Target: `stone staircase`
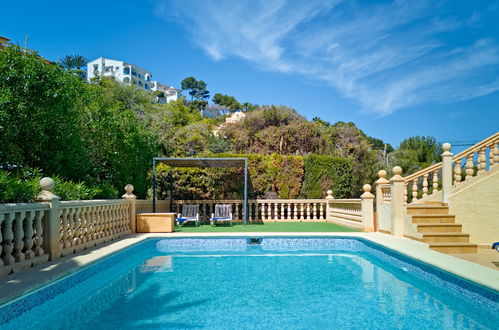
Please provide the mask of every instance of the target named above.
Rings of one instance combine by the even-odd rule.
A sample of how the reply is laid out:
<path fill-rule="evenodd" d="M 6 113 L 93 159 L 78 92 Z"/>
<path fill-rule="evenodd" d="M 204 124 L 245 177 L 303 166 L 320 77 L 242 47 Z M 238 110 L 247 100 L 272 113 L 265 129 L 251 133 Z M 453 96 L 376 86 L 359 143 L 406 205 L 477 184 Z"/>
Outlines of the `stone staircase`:
<path fill-rule="evenodd" d="M 444 253 L 477 253 L 477 245 L 469 242 L 469 234 L 462 232 L 462 225 L 455 223 L 455 215 L 449 214 L 449 209 L 447 204 L 438 202 L 426 202 L 422 204 L 412 204 L 407 206 L 407 214 L 412 217 L 412 222 L 417 228 L 417 232 L 422 236 L 421 241 L 427 243 L 432 250 Z"/>

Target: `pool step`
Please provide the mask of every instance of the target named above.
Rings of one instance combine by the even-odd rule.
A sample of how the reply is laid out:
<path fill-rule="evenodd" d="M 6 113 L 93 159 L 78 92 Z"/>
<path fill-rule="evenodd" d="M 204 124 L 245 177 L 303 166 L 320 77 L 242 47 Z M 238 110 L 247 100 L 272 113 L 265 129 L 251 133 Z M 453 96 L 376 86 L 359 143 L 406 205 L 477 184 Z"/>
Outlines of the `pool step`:
<path fill-rule="evenodd" d="M 450 242 L 469 242 L 469 234 L 465 233 L 457 232 L 431 232 L 427 233 L 423 233 L 423 236 L 422 241 L 426 243 Z"/>
<path fill-rule="evenodd" d="M 444 232 L 461 232 L 462 228 L 462 224 L 448 223 L 417 223 L 417 231 L 420 233 Z"/>
<path fill-rule="evenodd" d="M 429 243 L 429 247 L 433 250 L 444 253 L 477 253 L 477 244 L 470 243 L 466 242 L 438 242 L 436 243 Z"/>
<path fill-rule="evenodd" d="M 455 217 L 454 215 L 444 214 L 419 214 L 415 215 L 416 214 L 412 215 L 412 221 L 414 224 L 425 223 L 454 223 L 455 221 Z"/>

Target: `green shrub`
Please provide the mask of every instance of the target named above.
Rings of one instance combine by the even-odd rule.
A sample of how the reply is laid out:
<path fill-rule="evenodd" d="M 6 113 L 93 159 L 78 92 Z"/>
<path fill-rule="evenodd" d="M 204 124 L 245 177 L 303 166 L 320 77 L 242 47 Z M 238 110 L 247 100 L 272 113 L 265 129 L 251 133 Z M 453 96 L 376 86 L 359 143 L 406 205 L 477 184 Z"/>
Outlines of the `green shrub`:
<path fill-rule="evenodd" d="M 39 178 L 35 176 L 36 177 L 21 177 L 17 178 L 11 175 L 6 171 L 0 171 L 0 203 L 23 203 L 32 202 L 35 200 L 38 193 L 38 186 Z"/>
<path fill-rule="evenodd" d="M 334 198 L 349 198 L 353 197 L 351 191 L 352 179 L 352 162 L 348 159 L 337 157 L 329 156 L 309 155 L 304 158 L 304 175 L 303 184 L 301 190 L 301 197 L 306 198 L 324 198 L 327 190 L 332 190 Z"/>
<path fill-rule="evenodd" d="M 65 181 L 59 177 L 54 177 L 55 187 L 53 192 L 63 200 L 84 200 L 93 199 L 94 197 L 99 191 L 97 188 L 92 187 L 88 187 L 85 183 L 81 182 Z"/>

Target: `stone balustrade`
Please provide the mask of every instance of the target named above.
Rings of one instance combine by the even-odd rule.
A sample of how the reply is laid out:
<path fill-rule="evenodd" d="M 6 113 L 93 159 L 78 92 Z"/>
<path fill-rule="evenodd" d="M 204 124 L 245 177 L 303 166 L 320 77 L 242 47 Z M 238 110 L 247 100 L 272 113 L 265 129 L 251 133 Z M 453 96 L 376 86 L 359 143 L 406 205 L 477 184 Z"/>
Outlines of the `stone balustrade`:
<path fill-rule="evenodd" d="M 454 156 L 450 151 L 452 146 L 448 143 L 443 144 L 442 162 L 437 163 L 405 177 L 405 194 L 409 197 L 405 199 L 406 203 L 416 203 L 419 201 L 427 199 L 432 195 L 436 195 L 443 189 L 444 181 L 450 180 L 450 185 L 456 187 L 460 184 L 488 171 L 499 163 L 499 132 Z M 442 171 L 450 171 L 451 175 L 445 175 Z M 443 166 L 447 163 L 447 167 Z"/>
<path fill-rule="evenodd" d="M 25 204 L 0 204 L 0 275 L 4 275 L 14 271 L 20 270 L 48 260 L 48 256 L 45 252 L 45 240 L 46 221 L 49 210 L 49 206 L 45 204 L 33 203 L 27 203 Z"/>
<path fill-rule="evenodd" d="M 326 212 L 327 205 L 326 200 L 322 199 L 257 199 L 248 201 L 248 221 L 257 222 L 277 222 L 281 221 L 288 222 L 309 222 L 320 221 L 325 222 L 327 217 Z M 212 213 L 216 204 L 231 204 L 232 208 L 232 213 L 234 221 L 243 221 L 243 200 L 174 200 L 174 212 L 180 212 L 182 205 L 196 204 L 200 206 L 200 214 L 201 222 L 208 223 Z"/>

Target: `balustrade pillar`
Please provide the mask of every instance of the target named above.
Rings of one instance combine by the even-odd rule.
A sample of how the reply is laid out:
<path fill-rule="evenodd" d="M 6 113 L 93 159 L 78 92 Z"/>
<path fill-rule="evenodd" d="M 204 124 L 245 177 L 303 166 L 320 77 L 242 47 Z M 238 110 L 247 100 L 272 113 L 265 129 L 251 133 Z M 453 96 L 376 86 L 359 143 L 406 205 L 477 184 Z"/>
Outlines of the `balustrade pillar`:
<path fill-rule="evenodd" d="M 442 154 L 442 202 L 447 203 L 449 198 L 452 194 L 452 159 L 453 155 L 450 151 L 452 146 L 448 143 L 444 143 L 441 148 L 445 151 Z"/>
<path fill-rule="evenodd" d="M 326 203 L 326 214 L 325 218 L 326 220 L 330 220 L 330 216 L 332 209 L 332 208 L 330 204 L 334 199 L 333 195 L 332 194 L 332 190 L 327 190 L 327 196 L 325 197 Z"/>
<path fill-rule="evenodd" d="M 129 226 L 131 233 L 135 233 L 136 231 L 136 195 L 133 194 L 134 186 L 131 184 L 126 184 L 125 189 L 126 193 L 121 197 L 127 201 L 128 209 Z"/>
<path fill-rule="evenodd" d="M 366 183 L 363 187 L 364 192 L 361 196 L 361 206 L 362 228 L 362 232 L 374 232 L 374 212 L 373 208 L 374 196 L 371 192 L 372 186 Z"/>
<path fill-rule="evenodd" d="M 60 234 L 61 228 L 59 210 L 60 197 L 56 196 L 52 191 L 56 183 L 51 178 L 45 177 L 40 180 L 40 185 L 41 191 L 37 198 L 37 202 L 46 202 L 50 204 L 50 208 L 46 219 L 44 233 L 45 231 L 46 249 L 50 259 L 51 260 L 61 257 L 61 249 Z"/>
<path fill-rule="evenodd" d="M 395 166 L 392 171 L 393 171 L 394 175 L 390 180 L 391 188 L 391 203 L 392 209 L 391 230 L 391 234 L 395 236 L 402 237 L 404 229 L 404 192 L 403 192 L 405 180 L 401 175 L 402 173 L 402 168 L 398 166 Z"/>

